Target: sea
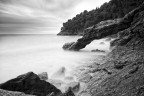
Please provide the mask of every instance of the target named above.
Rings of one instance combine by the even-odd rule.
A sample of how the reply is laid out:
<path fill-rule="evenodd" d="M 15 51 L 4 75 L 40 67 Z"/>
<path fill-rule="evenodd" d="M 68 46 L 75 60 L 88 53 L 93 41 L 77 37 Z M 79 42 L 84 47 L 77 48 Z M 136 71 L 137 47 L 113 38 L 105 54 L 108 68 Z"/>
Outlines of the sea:
<path fill-rule="evenodd" d="M 70 42 L 76 41 L 78 39 L 82 37 L 80 36 L 58 36 L 55 34 L 1 34 L 0 37 L 0 83 L 6 82 L 6 81 L 16 77 L 19 75 L 24 74 L 28 72 L 33 72 L 37 74 L 44 72 L 48 72 L 48 78 L 52 79 L 57 77 L 57 75 L 56 75 L 59 71 L 60 70 L 64 69 L 65 71 L 65 76 L 73 76 L 72 74 L 74 70 L 78 67 L 85 65 L 87 65 L 92 62 L 96 60 L 96 58 L 99 58 L 99 56 L 104 55 L 109 51 L 109 42 L 104 39 L 94 41 L 85 48 L 79 51 L 67 51 L 62 49 L 62 47 L 65 43 Z M 94 50 L 95 49 L 106 50 L 106 53 L 100 52 L 93 52 L 90 50 Z"/>

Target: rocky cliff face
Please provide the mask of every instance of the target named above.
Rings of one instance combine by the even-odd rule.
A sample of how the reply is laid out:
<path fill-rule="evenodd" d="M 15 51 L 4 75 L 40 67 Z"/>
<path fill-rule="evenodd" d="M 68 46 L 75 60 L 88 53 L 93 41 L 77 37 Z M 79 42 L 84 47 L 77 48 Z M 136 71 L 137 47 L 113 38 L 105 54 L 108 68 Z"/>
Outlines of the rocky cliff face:
<path fill-rule="evenodd" d="M 132 35 L 132 34 L 135 35 L 134 33 L 135 33 L 139 34 L 137 32 L 138 28 L 139 30 L 140 28 L 135 27 L 138 26 L 142 23 L 143 23 L 142 18 L 143 18 L 143 14 L 142 16 L 144 9 L 144 4 L 142 4 L 142 5 L 132 11 L 123 17 L 123 18 L 112 20 L 103 21 L 89 28 L 85 29 L 85 31 L 83 37 L 79 39 L 74 43 L 75 42 L 65 44 L 63 47 L 65 50 L 79 50 L 83 48 L 85 48 L 86 45 L 90 44 L 93 40 L 98 39 L 99 39 L 115 34 L 120 34 L 124 33 Z M 144 32 L 140 32 L 142 36 L 143 33 Z M 121 32 L 122 31 L 124 32 Z"/>
<path fill-rule="evenodd" d="M 143 4 L 126 15 L 122 18 L 115 20 L 105 21 L 85 30 L 85 32 L 84 36 L 75 42 L 64 45 L 64 49 L 69 50 L 79 50 L 83 48 L 94 40 L 96 39 L 100 39 L 114 34 L 117 34 L 117 38 L 113 41 L 111 42 L 111 46 L 115 46 L 113 50 L 106 56 L 100 64 L 95 65 L 95 64 L 91 65 L 92 67 L 88 70 L 93 70 L 88 73 L 93 74 L 85 84 L 86 84 L 86 88 L 78 95 L 81 96 L 144 96 L 144 44 L 144 2 Z"/>

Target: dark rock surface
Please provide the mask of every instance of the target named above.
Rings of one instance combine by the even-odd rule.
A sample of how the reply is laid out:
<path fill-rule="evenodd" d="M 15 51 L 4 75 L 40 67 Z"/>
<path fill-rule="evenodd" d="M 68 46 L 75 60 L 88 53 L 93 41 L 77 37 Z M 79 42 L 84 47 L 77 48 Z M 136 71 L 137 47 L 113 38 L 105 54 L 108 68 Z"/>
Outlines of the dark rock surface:
<path fill-rule="evenodd" d="M 91 50 L 91 52 L 104 52 L 105 54 L 105 51 L 104 50 L 94 49 L 96 50 Z"/>
<path fill-rule="evenodd" d="M 78 92 L 80 88 L 80 82 L 71 82 L 66 85 L 68 86 L 66 87 L 71 88 L 72 91 L 74 92 Z"/>
<path fill-rule="evenodd" d="M 66 91 L 67 92 L 59 96 L 75 96 L 75 94 L 73 92 L 71 87 Z"/>
<path fill-rule="evenodd" d="M 113 41 L 111 42 L 111 46 L 115 46 L 113 50 L 103 59 L 101 63 L 97 64 L 94 68 L 90 68 L 95 70 L 88 72 L 93 75 L 92 76 L 86 83 L 85 81 L 86 87 L 82 92 L 80 92 L 78 96 L 144 96 L 144 2 L 143 4 L 127 14 L 124 17 L 117 20 L 113 20 L 108 22 L 109 23 L 104 23 L 105 21 L 96 25 L 85 30 L 85 33 L 83 37 L 79 39 L 73 44 L 64 49 L 73 50 L 77 50 L 77 51 L 83 48 L 94 40 L 96 39 L 100 39 L 105 37 L 117 34 L 117 38 Z"/>
<path fill-rule="evenodd" d="M 52 93 L 52 92 L 56 95 L 54 96 L 59 96 L 57 95 L 61 94 L 61 91 L 51 84 L 43 80 L 39 80 L 41 79 L 37 76 L 39 75 L 37 75 L 32 72 L 28 72 L 28 73 L 21 75 L 2 84 L 0 84 L 0 88 L 5 90 L 14 91 L 24 92 L 26 94 L 30 94 L 40 96 L 47 96 L 45 95 Z"/>
<path fill-rule="evenodd" d="M 85 30 L 83 37 L 79 39 L 74 43 L 75 42 L 70 43 L 66 43 L 63 47 L 63 49 L 68 50 L 73 50 L 77 51 L 81 49 L 86 47 L 86 45 L 90 44 L 93 40 L 98 39 L 100 39 L 106 37 L 106 36 L 114 34 L 118 32 L 118 27 L 121 20 L 122 19 L 117 19 L 115 20 L 111 20 L 103 21 L 98 24 L 86 29 Z"/>
<path fill-rule="evenodd" d="M 61 30 L 61 32 L 60 32 L 56 35 L 68 36 L 72 36 L 76 35 L 80 36 L 83 35 L 83 31 L 82 30 L 80 31 L 75 32 L 71 32 L 68 30 L 63 30 L 65 31 Z"/>

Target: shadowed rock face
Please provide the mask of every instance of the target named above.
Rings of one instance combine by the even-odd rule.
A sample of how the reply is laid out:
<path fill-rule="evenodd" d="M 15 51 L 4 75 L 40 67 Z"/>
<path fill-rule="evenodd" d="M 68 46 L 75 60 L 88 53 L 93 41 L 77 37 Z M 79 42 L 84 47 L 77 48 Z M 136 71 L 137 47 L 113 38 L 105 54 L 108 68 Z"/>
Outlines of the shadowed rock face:
<path fill-rule="evenodd" d="M 52 92 L 56 95 L 54 96 L 58 96 L 58 94 L 61 94 L 61 91 L 51 84 L 43 80 L 39 80 L 41 79 L 37 76 L 39 75 L 37 75 L 32 72 L 28 72 L 30 73 L 27 73 L 23 75 L 21 75 L 4 83 L 2 84 L 0 84 L 0 88 L 5 90 L 14 91 L 25 92 L 23 93 L 30 94 L 40 96 L 46 96 L 47 94 L 51 94 Z"/>
<path fill-rule="evenodd" d="M 68 50 L 73 50 L 77 51 L 83 48 L 84 48 L 94 40 L 96 39 L 100 39 L 114 34 L 121 33 L 121 31 L 123 31 L 127 29 L 129 29 L 129 33 L 128 31 L 126 32 L 127 34 L 130 33 L 136 32 L 135 26 L 137 26 L 142 23 L 139 22 L 142 21 L 140 22 L 144 21 L 139 19 L 142 19 L 144 7 L 144 2 L 143 4 L 123 17 L 123 18 L 112 20 L 103 21 L 99 23 L 98 24 L 86 29 L 85 29 L 83 37 L 79 39 L 74 43 L 75 42 L 70 43 L 66 43 L 63 48 L 63 49 Z M 130 37 L 126 40 L 128 40 L 132 37 Z M 133 32 L 132 31 L 133 29 Z"/>

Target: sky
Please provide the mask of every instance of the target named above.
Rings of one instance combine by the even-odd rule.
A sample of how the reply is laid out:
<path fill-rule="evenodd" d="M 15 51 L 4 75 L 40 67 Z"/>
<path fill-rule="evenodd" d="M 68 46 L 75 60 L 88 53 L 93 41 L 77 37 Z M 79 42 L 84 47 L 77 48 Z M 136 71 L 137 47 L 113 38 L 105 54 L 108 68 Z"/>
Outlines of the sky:
<path fill-rule="evenodd" d="M 84 11 L 84 10 L 88 10 L 88 11 L 96 8 L 97 7 L 101 6 L 104 2 L 108 2 L 110 0 L 0 0 L 0 34 L 37 34 L 56 33 L 60 32 L 60 28 L 62 27 L 62 23 L 67 21 L 67 20 Z"/>

